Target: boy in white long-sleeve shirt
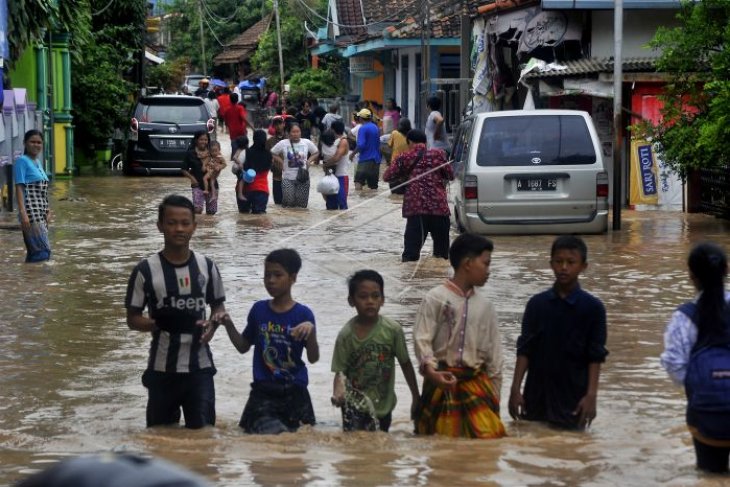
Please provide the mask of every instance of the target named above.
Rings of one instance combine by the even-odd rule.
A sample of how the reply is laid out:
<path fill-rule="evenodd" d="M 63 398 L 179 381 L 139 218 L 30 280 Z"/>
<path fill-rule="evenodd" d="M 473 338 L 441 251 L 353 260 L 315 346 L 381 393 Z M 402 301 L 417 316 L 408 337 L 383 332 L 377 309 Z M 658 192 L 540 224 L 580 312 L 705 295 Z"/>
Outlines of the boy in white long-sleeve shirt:
<path fill-rule="evenodd" d="M 453 437 L 494 438 L 505 436 L 505 429 L 499 417 L 499 405 L 503 356 L 495 309 L 490 301 L 475 292 L 475 288 L 484 285 L 488 279 L 493 243 L 486 238 L 471 234 L 463 234 L 454 241 L 449 251 L 449 259 L 455 271 L 454 277 L 428 292 L 419 309 L 413 331 L 416 356 L 420 365 L 419 369 L 424 378 L 420 408 L 416 415 L 416 433 L 421 434 L 440 434 Z"/>

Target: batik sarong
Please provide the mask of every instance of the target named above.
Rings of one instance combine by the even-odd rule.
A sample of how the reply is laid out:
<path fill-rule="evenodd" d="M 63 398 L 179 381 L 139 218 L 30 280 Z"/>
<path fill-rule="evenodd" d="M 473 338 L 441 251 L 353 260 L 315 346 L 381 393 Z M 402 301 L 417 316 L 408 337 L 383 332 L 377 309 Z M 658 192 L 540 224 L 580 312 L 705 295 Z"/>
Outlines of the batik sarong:
<path fill-rule="evenodd" d="M 310 182 L 299 182 L 295 180 L 283 179 L 282 182 L 282 206 L 287 207 L 306 208 L 308 204 L 310 186 Z"/>
<path fill-rule="evenodd" d="M 24 207 L 30 222 L 30 226 L 29 230 L 23 230 L 23 238 L 27 251 L 26 262 L 39 262 L 49 260 L 51 255 L 50 245 L 48 235 L 47 215 L 48 209 L 48 181 L 39 181 L 30 183 L 24 185 Z"/>
<path fill-rule="evenodd" d="M 453 390 L 441 389 L 428 380 L 424 382 L 420 408 L 415 421 L 417 434 L 431 435 L 436 434 L 452 437 L 481 438 L 499 438 L 507 435 L 499 416 L 499 395 L 492 382 L 484 371 L 478 369 L 462 368 L 444 368 L 438 370 L 451 372 L 457 379 L 457 384 Z"/>

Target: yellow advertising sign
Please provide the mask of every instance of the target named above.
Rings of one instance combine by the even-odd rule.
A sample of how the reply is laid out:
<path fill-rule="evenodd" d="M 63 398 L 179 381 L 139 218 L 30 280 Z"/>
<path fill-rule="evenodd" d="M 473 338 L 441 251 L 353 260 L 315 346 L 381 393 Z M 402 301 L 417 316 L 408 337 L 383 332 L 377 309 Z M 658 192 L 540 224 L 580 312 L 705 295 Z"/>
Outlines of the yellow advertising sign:
<path fill-rule="evenodd" d="M 643 140 L 632 140 L 631 145 L 630 168 L 630 205 L 642 204 L 658 205 L 658 169 L 652 145 L 651 143 Z"/>

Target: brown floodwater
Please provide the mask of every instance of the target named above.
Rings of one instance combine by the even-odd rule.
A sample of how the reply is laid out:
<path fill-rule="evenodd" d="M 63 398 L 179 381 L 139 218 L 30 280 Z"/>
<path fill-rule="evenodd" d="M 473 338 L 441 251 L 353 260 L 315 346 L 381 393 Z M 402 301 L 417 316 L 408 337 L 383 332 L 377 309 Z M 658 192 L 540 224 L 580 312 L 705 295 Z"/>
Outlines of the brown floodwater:
<path fill-rule="evenodd" d="M 51 234 L 53 261 L 39 265 L 25 265 L 20 232 L 0 229 L 0 324 L 4 337 L 0 365 L 0 484 L 8 485 L 67 456 L 109 450 L 143 452 L 187 466 L 219 486 L 263 485 L 335 486 L 340 485 L 721 485 L 728 480 L 696 473 L 693 450 L 685 428 L 683 391 L 673 387 L 659 364 L 664 324 L 675 307 L 694 294 L 685 270 L 686 253 L 693 242 L 710 238 L 730 249 L 730 223 L 702 215 L 656 212 L 624 212 L 623 231 L 587 237 L 590 265 L 583 278 L 583 286 L 604 300 L 608 311 L 610 357 L 602 370 L 598 417 L 588 433 L 562 432 L 540 424 L 516 423 L 509 419 L 506 404 L 522 310 L 529 296 L 551 285 L 552 276 L 547 261 L 552 236 L 496 237 L 491 277 L 483 292 L 496 303 L 507 358 L 501 411 L 509 436 L 496 442 L 414 436 L 408 419 L 409 393 L 401 375 L 395 384 L 400 398 L 390 433 L 341 433 L 339 411 L 330 405 L 332 375 L 329 368 L 336 333 L 353 312 L 346 301 L 346 277 L 357 268 L 374 268 L 386 276 L 386 303 L 382 312 L 402 322 L 408 336 L 421 295 L 449 275 L 447 263 L 426 257 L 418 264 L 400 264 L 403 225 L 399 200 L 386 194 L 350 194 L 350 212 L 326 212 L 321 196 L 312 190 L 309 210 L 271 208 L 266 216 L 240 215 L 236 212 L 230 171 L 222 176 L 222 192 L 219 215 L 201 217 L 192 247 L 214 258 L 222 271 L 228 306 L 240 330 L 252 302 L 267 297 L 262 284 L 262 258 L 273 248 L 290 245 L 300 252 L 305 263 L 294 288 L 294 297 L 311 307 L 317 317 L 322 360 L 310 367 L 310 390 L 318 421 L 315 427 L 274 437 L 246 436 L 237 425 L 251 381 L 251 355 L 240 356 L 221 332 L 211 342 L 216 362 L 217 427 L 192 432 L 181 428 L 144 428 L 146 392 L 141 383 L 150 337 L 127 329 L 122 303 L 130 270 L 139 260 L 161 248 L 162 239 L 155 226 L 157 205 L 164 194 L 189 191 L 182 178 L 81 177 L 53 184 L 54 226 Z"/>

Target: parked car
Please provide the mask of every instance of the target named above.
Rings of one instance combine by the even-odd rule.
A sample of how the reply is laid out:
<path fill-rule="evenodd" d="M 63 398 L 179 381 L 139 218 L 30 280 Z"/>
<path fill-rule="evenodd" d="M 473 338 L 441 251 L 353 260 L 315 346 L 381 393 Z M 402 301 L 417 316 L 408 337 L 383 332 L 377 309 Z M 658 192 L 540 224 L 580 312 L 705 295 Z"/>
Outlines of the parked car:
<path fill-rule="evenodd" d="M 527 234 L 602 233 L 607 231 L 608 215 L 608 177 L 601 154 L 600 145 L 591 117 L 587 112 L 568 110 L 524 110 L 483 113 L 466 117 L 456 132 L 452 149 L 456 179 L 454 187 L 454 217 L 459 230 L 485 234 Z"/>
<path fill-rule="evenodd" d="M 124 174 L 139 174 L 162 173 L 177 174 L 181 172 L 183 159 L 195 133 L 202 130 L 207 131 L 211 139 L 215 139 L 215 120 L 212 119 L 203 99 L 184 95 L 155 95 L 141 97 L 135 107 L 130 121 L 123 167 Z"/>
<path fill-rule="evenodd" d="M 193 95 L 199 87 L 199 82 L 207 77 L 202 74 L 190 74 L 185 77 L 183 85 L 181 88 L 181 92 Z"/>

